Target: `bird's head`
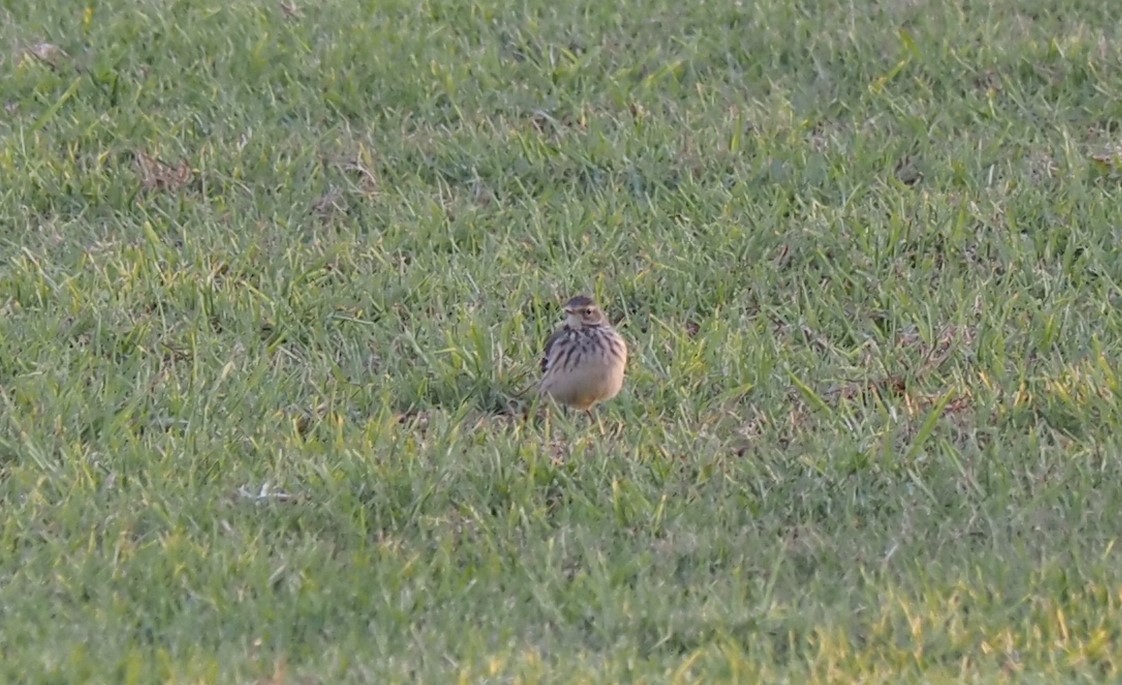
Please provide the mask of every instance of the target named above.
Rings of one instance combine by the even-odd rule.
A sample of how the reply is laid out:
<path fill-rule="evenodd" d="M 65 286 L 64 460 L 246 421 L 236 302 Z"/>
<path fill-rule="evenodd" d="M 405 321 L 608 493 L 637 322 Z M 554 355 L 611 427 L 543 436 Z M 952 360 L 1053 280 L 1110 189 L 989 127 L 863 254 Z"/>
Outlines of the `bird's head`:
<path fill-rule="evenodd" d="M 570 328 L 592 327 L 602 325 L 606 322 L 604 314 L 592 299 L 583 295 L 579 295 L 569 300 L 565 305 L 566 323 Z"/>

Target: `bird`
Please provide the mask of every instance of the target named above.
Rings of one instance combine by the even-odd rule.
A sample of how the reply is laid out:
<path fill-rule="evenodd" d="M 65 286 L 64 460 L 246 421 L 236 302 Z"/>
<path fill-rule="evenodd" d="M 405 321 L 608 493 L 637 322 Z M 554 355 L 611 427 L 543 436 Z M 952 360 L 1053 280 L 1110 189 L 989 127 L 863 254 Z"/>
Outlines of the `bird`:
<path fill-rule="evenodd" d="M 591 410 L 595 405 L 613 399 L 622 388 L 628 355 L 627 345 L 592 298 L 578 294 L 564 305 L 565 319 L 563 325 L 552 333 L 545 342 L 541 363 L 542 376 L 539 388 L 540 395 L 551 399 L 558 404 L 584 411 L 591 416 Z"/>

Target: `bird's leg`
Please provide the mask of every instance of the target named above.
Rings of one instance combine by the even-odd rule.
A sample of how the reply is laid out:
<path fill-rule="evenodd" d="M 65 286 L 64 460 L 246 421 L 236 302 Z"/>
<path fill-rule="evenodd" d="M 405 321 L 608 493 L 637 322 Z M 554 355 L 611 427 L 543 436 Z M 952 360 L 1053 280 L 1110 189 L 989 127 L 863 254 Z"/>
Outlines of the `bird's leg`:
<path fill-rule="evenodd" d="M 594 417 L 599 430 L 601 436 L 605 435 L 604 429 L 599 412 L 594 413 L 591 407 L 589 409 L 585 410 L 585 412 L 589 420 L 590 426 Z"/>

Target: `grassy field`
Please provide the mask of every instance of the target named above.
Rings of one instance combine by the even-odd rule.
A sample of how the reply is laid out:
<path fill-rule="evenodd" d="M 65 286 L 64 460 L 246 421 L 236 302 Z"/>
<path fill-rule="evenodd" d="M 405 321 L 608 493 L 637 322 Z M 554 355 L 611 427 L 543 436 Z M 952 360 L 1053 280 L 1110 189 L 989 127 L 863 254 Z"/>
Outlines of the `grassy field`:
<path fill-rule="evenodd" d="M 791 2 L 392 0 L 372 2 L 102 0 L 94 3 L 9 1 L 0 14 L 0 681 L 16 683 L 1092 683 L 1122 678 L 1122 411 L 1120 397 L 1122 238 L 1122 24 L 1102 0 Z M 574 293 L 595 293 L 632 346 L 626 390 L 599 412 L 603 432 L 581 414 L 523 421 L 542 341 Z"/>

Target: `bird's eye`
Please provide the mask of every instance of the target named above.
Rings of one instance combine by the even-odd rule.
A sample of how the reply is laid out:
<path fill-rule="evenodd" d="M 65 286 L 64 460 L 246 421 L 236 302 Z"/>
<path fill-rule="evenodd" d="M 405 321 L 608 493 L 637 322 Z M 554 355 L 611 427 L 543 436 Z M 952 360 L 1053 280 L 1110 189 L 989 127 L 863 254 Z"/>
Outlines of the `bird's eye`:
<path fill-rule="evenodd" d="M 593 313 L 593 308 L 589 307 L 585 308 L 584 312 L 586 316 L 591 316 Z"/>

